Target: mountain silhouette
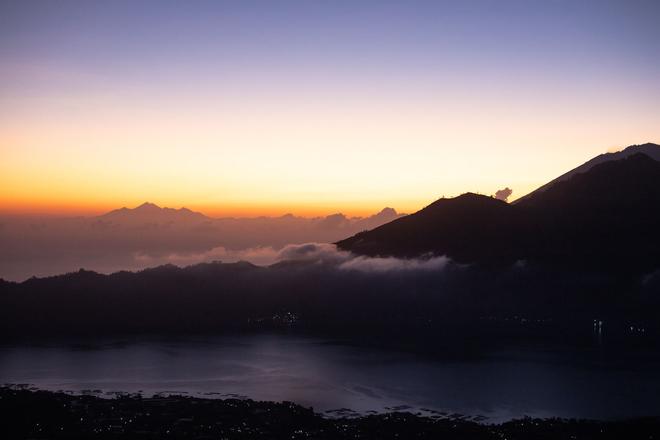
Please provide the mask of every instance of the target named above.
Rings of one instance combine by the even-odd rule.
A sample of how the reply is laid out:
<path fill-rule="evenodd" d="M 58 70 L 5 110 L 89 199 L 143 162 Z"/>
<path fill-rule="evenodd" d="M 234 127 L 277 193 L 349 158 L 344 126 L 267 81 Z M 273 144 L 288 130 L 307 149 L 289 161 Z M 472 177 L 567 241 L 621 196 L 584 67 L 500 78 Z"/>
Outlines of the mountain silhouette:
<path fill-rule="evenodd" d="M 622 151 L 602 154 L 595 157 L 583 164 L 569 171 L 540 187 L 536 190 L 511 203 L 517 204 L 537 194 L 546 190 L 559 182 L 567 180 L 576 174 L 587 172 L 596 165 L 610 161 L 619 160 L 638 153 L 644 154 L 657 161 L 660 161 L 660 145 L 652 143 L 648 143 L 640 145 L 633 145 L 626 148 Z"/>
<path fill-rule="evenodd" d="M 529 249 L 528 256 L 545 260 L 562 259 L 580 265 L 596 264 L 624 271 L 650 271 L 660 268 L 660 163 L 644 154 L 637 153 L 621 159 L 598 164 L 585 173 L 579 173 L 564 181 L 558 182 L 547 189 L 513 206 L 515 214 L 525 219 L 526 229 L 521 237 L 527 239 L 534 246 Z"/>
<path fill-rule="evenodd" d="M 99 219 L 109 221 L 136 223 L 143 222 L 154 222 L 156 223 L 179 222 L 203 221 L 209 219 L 204 214 L 190 210 L 184 207 L 176 209 L 166 207 L 162 208 L 155 204 L 146 202 L 133 209 L 124 207 L 109 212 L 98 217 Z"/>
<path fill-rule="evenodd" d="M 266 267 L 245 263 L 203 263 L 182 268 L 170 264 L 137 272 L 118 272 L 106 275 L 84 270 L 47 278 L 32 278 L 20 283 L 0 281 L 0 335 L 21 336 L 67 334 L 143 333 L 170 332 L 194 332 L 282 328 L 282 314 L 295 316 L 297 324 L 307 331 L 337 332 L 410 331 L 415 335 L 427 334 L 435 345 L 435 335 L 451 335 L 460 346 L 475 334 L 491 336 L 494 328 L 528 337 L 541 334 L 563 340 L 580 332 L 591 340 L 593 319 L 607 321 L 608 334 L 628 335 L 632 322 L 659 338 L 660 332 L 657 314 L 660 298 L 660 162 L 641 152 L 606 161 L 551 185 L 516 204 L 473 193 L 436 201 L 423 209 L 337 243 L 337 247 L 359 254 L 350 261 L 362 263 L 370 256 L 421 257 L 446 254 L 451 260 L 437 270 L 359 271 L 334 260 L 284 261 Z M 114 215 L 162 214 L 163 209 L 149 204 Z M 343 224 L 347 219 L 339 214 L 330 220 Z M 532 320 L 548 327 L 529 327 Z M 384 210 L 384 216 L 398 215 L 394 211 Z M 149 236 L 146 230 L 135 237 Z M 274 229 L 269 219 L 267 230 Z M 515 327 L 507 317 L 514 317 Z"/>
<path fill-rule="evenodd" d="M 460 263 L 510 264 L 521 260 L 577 267 L 616 267 L 624 271 L 642 272 L 656 270 L 660 265 L 660 162 L 637 150 L 652 151 L 651 156 L 657 157 L 660 147 L 651 143 L 623 151 L 634 153 L 611 157 L 564 178 L 560 178 L 513 205 L 493 198 L 469 193 L 450 199 L 440 199 L 416 213 L 338 242 L 337 247 L 359 254 L 373 256 L 417 257 L 426 254 L 446 255 Z"/>
<path fill-rule="evenodd" d="M 439 253 L 448 255 L 459 261 L 468 261 L 492 257 L 502 248 L 499 243 L 506 240 L 507 234 L 503 230 L 508 229 L 510 206 L 504 202 L 493 198 L 471 193 L 467 193 L 455 198 L 443 198 L 415 213 L 391 222 L 370 231 L 363 232 L 337 243 L 340 248 L 371 256 L 415 257 L 429 253 Z"/>

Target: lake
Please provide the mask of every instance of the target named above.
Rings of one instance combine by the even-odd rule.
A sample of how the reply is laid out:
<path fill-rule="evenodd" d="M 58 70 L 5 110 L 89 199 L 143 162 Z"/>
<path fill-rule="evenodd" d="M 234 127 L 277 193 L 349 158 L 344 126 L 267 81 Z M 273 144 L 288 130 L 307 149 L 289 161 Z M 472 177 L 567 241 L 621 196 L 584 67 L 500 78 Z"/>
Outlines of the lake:
<path fill-rule="evenodd" d="M 275 334 L 241 336 L 114 340 L 81 344 L 64 343 L 8 345 L 0 346 L 0 383 L 29 384 L 42 389 L 81 392 L 89 390 L 108 396 L 115 392 L 170 393 L 204 397 L 247 397 L 257 400 L 292 401 L 331 415 L 340 413 L 326 411 L 348 409 L 364 414 L 370 411 L 382 412 L 396 409 L 430 414 L 434 411 L 484 417 L 487 422 L 498 422 L 523 416 L 613 419 L 660 414 L 660 363 L 655 353 L 610 356 L 599 351 L 509 349 L 486 353 L 479 357 L 429 356 L 404 351 L 370 348 L 317 338 Z"/>

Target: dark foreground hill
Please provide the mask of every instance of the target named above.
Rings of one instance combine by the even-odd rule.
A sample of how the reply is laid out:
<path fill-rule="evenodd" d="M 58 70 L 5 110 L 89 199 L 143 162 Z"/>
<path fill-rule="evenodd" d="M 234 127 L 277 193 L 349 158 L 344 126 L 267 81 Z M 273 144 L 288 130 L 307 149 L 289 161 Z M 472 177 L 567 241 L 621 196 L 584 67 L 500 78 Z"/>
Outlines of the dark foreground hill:
<path fill-rule="evenodd" d="M 583 420 L 543 419 L 521 419 L 497 425 L 481 424 L 458 415 L 437 414 L 429 417 L 400 412 L 356 417 L 326 418 L 310 409 L 287 402 L 279 403 L 232 399 L 227 400 L 194 398 L 178 396 L 147 398 L 127 395 L 112 399 L 105 399 L 93 396 L 75 396 L 58 393 L 7 388 L 0 388 L 0 412 L 3 416 L 0 432 L 3 438 L 96 439 L 209 439 L 213 438 L 234 439 L 375 439 L 459 439 L 463 440 L 518 439 L 651 439 L 660 434 L 660 419 L 654 418 L 608 422 Z"/>
<path fill-rule="evenodd" d="M 606 161 L 589 168 L 586 172 L 573 174 L 569 178 L 558 181 L 516 204 L 509 204 L 489 197 L 472 194 L 465 194 L 456 198 L 439 200 L 416 213 L 338 242 L 338 247 L 361 255 L 414 257 L 426 254 L 445 255 L 459 262 L 507 265 L 515 261 L 538 262 L 552 266 L 612 270 L 637 276 L 660 268 L 660 163 L 645 154 L 638 153 L 616 160 Z"/>
<path fill-rule="evenodd" d="M 594 319 L 607 321 L 608 337 L 618 334 L 640 341 L 658 337 L 660 333 L 657 311 L 660 306 L 660 273 L 632 279 L 623 278 L 617 273 L 598 270 L 549 268 L 531 263 L 501 268 L 459 265 L 449 261 L 376 259 L 352 258 L 343 262 L 317 260 L 282 263 L 268 267 L 255 266 L 248 263 L 210 263 L 187 267 L 164 266 L 135 273 L 123 272 L 107 275 L 86 271 L 16 283 L 0 282 L 0 338 L 32 338 L 64 334 L 77 336 L 107 334 L 212 332 L 283 329 L 349 336 L 377 333 L 392 338 L 407 335 L 431 348 L 440 348 L 439 342 L 461 345 L 475 339 L 486 339 L 486 345 L 497 343 L 499 330 L 526 338 L 558 338 L 578 342 L 583 338 L 591 342 Z M 380 263 L 401 264 L 402 268 L 378 269 Z M 358 270 L 358 264 L 367 263 L 367 270 Z"/>

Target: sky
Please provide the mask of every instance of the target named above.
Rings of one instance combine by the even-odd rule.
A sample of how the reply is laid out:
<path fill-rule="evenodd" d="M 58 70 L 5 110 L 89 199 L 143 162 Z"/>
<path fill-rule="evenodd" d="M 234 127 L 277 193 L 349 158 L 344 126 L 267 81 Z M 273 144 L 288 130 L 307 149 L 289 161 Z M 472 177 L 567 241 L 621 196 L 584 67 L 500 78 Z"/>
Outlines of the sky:
<path fill-rule="evenodd" d="M 0 211 L 90 214 L 148 201 L 170 207 L 186 206 L 213 215 L 317 215 L 340 211 L 350 215 L 367 215 L 389 205 L 401 212 L 412 212 L 443 196 L 455 196 L 467 191 L 489 194 L 510 186 L 513 200 L 596 155 L 634 144 L 660 141 L 660 2 L 654 1 L 299 1 L 61 1 L 1 0 L 0 13 Z"/>

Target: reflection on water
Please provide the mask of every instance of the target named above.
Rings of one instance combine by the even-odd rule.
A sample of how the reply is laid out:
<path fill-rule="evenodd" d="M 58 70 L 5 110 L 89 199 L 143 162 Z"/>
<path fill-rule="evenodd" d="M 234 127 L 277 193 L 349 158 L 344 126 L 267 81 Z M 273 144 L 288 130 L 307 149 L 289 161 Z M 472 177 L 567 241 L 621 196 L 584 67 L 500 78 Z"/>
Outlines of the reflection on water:
<path fill-rule="evenodd" d="M 513 351 L 470 360 L 432 358 L 406 353 L 329 343 L 325 340 L 276 335 L 176 340 L 146 340 L 127 343 L 113 342 L 88 345 L 0 346 L 0 383 L 28 383 L 44 389 L 77 391 L 90 390 L 153 393 L 164 392 L 217 397 L 244 396 L 259 400 L 291 401 L 323 411 L 346 408 L 364 413 L 371 410 L 384 411 L 394 408 L 415 411 L 426 409 L 444 412 L 487 416 L 489 421 L 499 421 L 524 415 L 599 418 L 619 418 L 660 414 L 660 382 L 656 361 L 631 361 L 623 359 L 613 363 L 590 358 L 576 363 L 574 354 L 564 352 L 548 353 Z"/>

